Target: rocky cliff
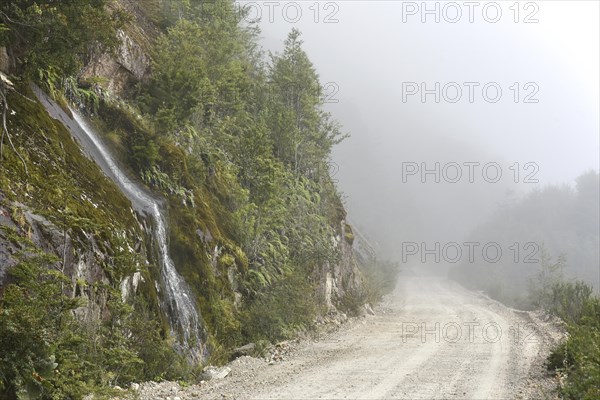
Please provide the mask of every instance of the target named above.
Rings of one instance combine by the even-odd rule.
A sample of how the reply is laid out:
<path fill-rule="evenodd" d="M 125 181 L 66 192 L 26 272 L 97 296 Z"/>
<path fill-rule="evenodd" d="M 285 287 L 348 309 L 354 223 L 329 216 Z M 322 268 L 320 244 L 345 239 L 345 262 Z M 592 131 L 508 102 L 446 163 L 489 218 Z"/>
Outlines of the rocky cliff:
<path fill-rule="evenodd" d="M 10 273 L 17 266 L 29 263 L 39 252 L 53 256 L 46 267 L 67 277 L 61 284 L 62 295 L 79 301 L 71 312 L 81 324 L 103 324 L 113 332 L 118 328 L 121 339 L 105 346 L 123 346 L 147 366 L 141 376 L 133 366 L 129 374 L 109 372 L 109 382 L 154 377 L 168 353 L 148 352 L 148 341 L 177 348 L 180 354 L 189 355 L 189 346 L 206 349 L 200 361 L 226 361 L 232 349 L 254 338 L 282 338 L 308 326 L 306 319 L 346 310 L 366 301 L 364 276 L 352 246 L 356 238 L 347 222 L 343 206 L 328 175 L 320 176 L 309 168 L 302 174 L 271 157 L 265 167 L 274 171 L 266 182 L 258 180 L 254 164 L 244 168 L 244 161 L 231 162 L 236 156 L 227 143 L 211 142 L 197 133 L 178 128 L 167 138 L 161 137 L 137 108 L 139 87 L 155 81 L 153 58 L 166 34 L 153 8 L 144 9 L 136 2 L 123 0 L 109 3 L 108 10 L 127 12 L 127 22 L 115 32 L 116 48 L 92 52 L 75 78 L 65 77 L 60 83 L 48 80 L 40 82 L 64 110 L 49 116 L 49 102 L 41 103 L 30 88 L 26 77 L 20 77 L 19 51 L 9 46 L 0 48 L 0 68 L 17 83 L 3 86 L 6 127 L 4 139 L 10 136 L 15 146 L 5 146 L 0 164 L 0 296 L 11 284 L 20 285 L 20 277 Z M 169 254 L 178 275 L 182 277 L 205 334 L 190 343 L 180 340 L 187 335 L 185 326 L 175 327 L 173 295 L 166 290 L 160 248 L 156 241 L 157 224 L 124 194 L 122 184 L 90 155 L 90 145 L 73 135 L 73 117 L 68 105 L 82 108 L 89 122 L 119 164 L 119 170 L 162 201 Z M 256 187 L 270 189 L 272 200 L 252 197 Z M 225 124 L 231 117 L 218 118 L 218 111 L 206 109 L 203 116 Z M 261 135 L 251 129 L 247 141 Z M 136 340 L 144 329 L 152 335 Z M 119 303 L 131 308 L 121 309 Z"/>

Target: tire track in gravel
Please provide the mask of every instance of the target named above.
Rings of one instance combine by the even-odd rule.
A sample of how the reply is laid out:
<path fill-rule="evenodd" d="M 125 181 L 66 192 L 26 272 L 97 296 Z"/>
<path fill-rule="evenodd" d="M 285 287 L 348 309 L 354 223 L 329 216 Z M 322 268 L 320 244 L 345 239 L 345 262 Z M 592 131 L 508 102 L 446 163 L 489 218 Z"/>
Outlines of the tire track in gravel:
<path fill-rule="evenodd" d="M 412 277 L 405 280 L 387 303 L 392 312 L 369 318 L 367 324 L 340 334 L 340 346 L 349 345 L 343 357 L 334 357 L 300 372 L 276 388 L 268 388 L 250 396 L 256 399 L 384 399 L 462 398 L 471 399 L 514 398 L 523 396 L 527 375 L 540 348 L 538 341 L 516 340 L 514 331 L 521 331 L 528 322 L 520 313 L 498 304 L 481 295 L 466 290 L 454 283 L 442 278 Z"/>
<path fill-rule="evenodd" d="M 533 313 L 511 309 L 481 294 L 469 291 L 452 281 L 435 277 L 403 276 L 397 289 L 377 308 L 376 315 L 355 319 L 317 342 L 303 341 L 286 360 L 269 366 L 261 359 L 243 357 L 229 364 L 232 370 L 228 377 L 183 389 L 176 394 L 182 400 L 265 399 L 439 399 L 527 399 L 552 398 L 553 381 L 544 370 L 543 363 L 551 347 L 559 341 L 562 334 L 556 324 Z M 151 390 L 138 399 L 167 399 Z"/>

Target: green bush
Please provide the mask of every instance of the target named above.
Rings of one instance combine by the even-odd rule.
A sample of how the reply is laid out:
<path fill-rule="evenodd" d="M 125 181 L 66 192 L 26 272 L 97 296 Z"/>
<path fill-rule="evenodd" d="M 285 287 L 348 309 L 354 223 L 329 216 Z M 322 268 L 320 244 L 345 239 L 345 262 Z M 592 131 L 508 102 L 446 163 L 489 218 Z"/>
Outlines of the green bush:
<path fill-rule="evenodd" d="M 56 261 L 54 257 L 42 254 L 24 259 L 16 266 L 9 270 L 11 282 L 4 288 L 0 302 L 0 399 L 78 399 L 89 393 L 110 385 L 125 385 L 132 381 L 154 379 L 179 379 L 187 376 L 187 363 L 173 351 L 172 343 L 161 336 L 158 324 L 141 306 L 142 298 L 136 298 L 137 312 L 133 313 L 134 308 L 122 302 L 119 291 L 102 284 L 92 284 L 86 289 L 95 292 L 95 296 L 107 298 L 109 318 L 103 321 L 95 320 L 82 322 L 75 319 L 72 311 L 85 304 L 82 300 L 65 295 L 65 287 L 71 286 L 71 280 L 53 268 Z"/>
<path fill-rule="evenodd" d="M 575 282 L 559 282 L 551 287 L 550 295 L 546 307 L 550 313 L 556 315 L 568 323 L 576 323 L 580 322 L 586 312 L 586 308 L 590 306 L 590 301 L 593 290 L 592 286 L 580 281 Z"/>
<path fill-rule="evenodd" d="M 73 326 L 71 313 L 80 303 L 62 294 L 62 286 L 70 283 L 66 276 L 53 269 L 47 269 L 57 260 L 49 256 L 38 255 L 26 259 L 9 271 L 13 283 L 5 286 L 0 303 L 0 397 L 9 399 L 24 398 L 49 398 L 53 393 L 60 392 L 62 386 L 69 386 L 72 393 L 81 394 L 86 389 L 85 380 L 71 380 L 61 364 L 56 363 L 69 356 L 57 345 L 73 340 L 68 333 Z M 56 380 L 60 376 L 65 379 Z"/>
<path fill-rule="evenodd" d="M 556 371 L 566 376 L 565 385 L 559 389 L 565 399 L 596 399 L 600 397 L 600 298 L 592 296 L 592 287 L 582 282 L 571 283 L 559 282 L 552 287 L 552 301 L 549 308 L 552 313 L 562 318 L 567 324 L 568 336 L 567 340 L 553 351 L 547 361 L 548 368 Z"/>
<path fill-rule="evenodd" d="M 256 341 L 262 339 L 266 339 L 272 342 L 290 338 L 299 331 L 309 329 L 312 325 L 318 309 L 315 294 L 315 289 L 308 280 L 305 275 L 296 270 L 292 270 L 289 274 L 261 292 L 250 302 L 242 317 L 242 331 L 249 340 Z"/>

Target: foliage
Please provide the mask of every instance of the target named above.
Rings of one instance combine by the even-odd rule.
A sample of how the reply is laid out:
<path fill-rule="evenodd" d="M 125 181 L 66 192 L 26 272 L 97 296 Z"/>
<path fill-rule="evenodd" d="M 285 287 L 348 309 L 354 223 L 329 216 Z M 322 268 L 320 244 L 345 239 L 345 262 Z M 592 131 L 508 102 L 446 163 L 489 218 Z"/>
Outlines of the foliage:
<path fill-rule="evenodd" d="M 591 286 L 581 281 L 574 282 L 559 282 L 554 284 L 551 289 L 551 294 L 548 298 L 548 302 L 545 307 L 549 312 L 559 317 L 563 320 L 569 323 L 575 323 L 581 320 L 591 297 L 593 290 Z"/>
<path fill-rule="evenodd" d="M 20 87 L 8 97 L 13 112 L 8 119 L 8 127 L 14 135 L 15 144 L 22 152 L 30 172 L 28 176 L 22 173 L 22 165 L 14 155 L 6 154 L 0 165 L 0 201 L 17 225 L 16 230 L 3 226 L 0 238 L 17 244 L 21 252 L 12 256 L 19 262 L 9 272 L 9 282 L 0 291 L 0 398 L 24 397 L 27 393 L 34 398 L 80 398 L 91 391 L 114 384 L 125 384 L 133 380 L 169 378 L 176 379 L 188 376 L 187 366 L 174 351 L 169 334 L 159 324 L 154 287 L 139 254 L 131 251 L 139 237 L 138 224 L 121 192 L 84 156 L 63 126 L 49 118 L 40 104 L 28 99 L 34 96 L 24 87 Z M 32 230 L 25 215 L 25 210 L 43 216 L 58 229 L 64 229 L 80 252 L 85 250 L 86 243 L 95 242 L 103 256 L 96 260 L 102 267 L 105 282 L 67 279 L 63 273 L 63 254 L 44 253 L 27 238 Z M 123 303 L 119 286 L 121 280 L 138 271 L 150 285 L 141 283 L 133 304 Z M 91 319 L 81 318 L 82 310 L 103 310 Z"/>
<path fill-rule="evenodd" d="M 565 265 L 565 260 L 564 256 L 559 256 L 554 263 L 546 250 L 542 246 L 539 268 L 535 276 L 531 279 L 529 292 L 532 304 L 536 307 L 541 308 L 548 312 L 552 311 L 557 306 L 555 303 L 555 288 L 559 285 L 563 278 L 563 272 Z"/>
<path fill-rule="evenodd" d="M 146 111 L 155 115 L 160 131 L 171 132 L 183 126 L 188 119 L 194 121 L 195 126 L 202 130 L 215 127 L 223 119 L 236 113 L 243 104 L 240 100 L 250 84 L 248 72 L 253 68 L 248 58 L 249 42 L 252 37 L 252 32 L 238 27 L 238 20 L 233 13 L 216 14 L 212 19 L 181 19 L 162 36 L 158 40 L 151 85 L 144 89 L 140 98 L 142 107 Z"/>
<path fill-rule="evenodd" d="M 592 288 L 582 282 L 560 282 L 553 287 L 553 298 L 551 311 L 564 320 L 567 324 L 568 336 L 567 340 L 553 351 L 548 360 L 547 367 L 565 376 L 566 380 L 563 386 L 559 388 L 562 395 L 567 399 L 597 399 L 600 395 L 600 389 L 598 385 L 600 381 L 600 298 L 592 295 Z"/>
<path fill-rule="evenodd" d="M 143 297 L 138 296 L 134 299 L 133 312 L 127 316 L 127 326 L 130 339 L 129 346 L 130 350 L 144 362 L 136 366 L 136 374 L 131 380 L 145 381 L 150 380 L 156 381 L 189 378 L 190 368 L 185 358 L 173 350 L 173 338 L 165 339 L 160 325 L 156 318 L 156 313 L 160 311 L 150 306 Z"/>
<path fill-rule="evenodd" d="M 89 306 L 79 298 L 65 295 L 65 288 L 71 286 L 71 280 L 53 267 L 57 259 L 39 252 L 30 242 L 27 251 L 35 251 L 37 255 L 26 257 L 9 271 L 13 282 L 5 287 L 0 303 L 0 393 L 5 398 L 32 398 L 51 399 L 80 398 L 99 387 L 126 383 L 140 379 L 156 379 L 162 376 L 173 378 L 181 376 L 181 366 L 172 365 L 177 362 L 173 348 L 159 336 L 157 327 L 152 319 L 143 319 L 132 312 L 134 308 L 122 302 L 119 291 L 102 284 L 90 284 L 87 290 L 96 293 L 92 296 L 108 298 L 107 309 L 111 317 L 105 320 L 76 321 L 73 311 L 82 306 Z"/>
<path fill-rule="evenodd" d="M 169 175 L 161 171 L 159 167 L 154 164 L 151 168 L 142 172 L 142 180 L 146 183 L 172 195 L 179 197 L 182 201 L 184 205 L 189 205 L 194 208 L 194 196 L 192 191 L 176 184 Z"/>
<path fill-rule="evenodd" d="M 534 281 L 532 281 L 530 294 L 532 303 L 549 313 L 562 319 L 567 325 L 568 337 L 566 341 L 553 350 L 547 361 L 547 367 L 566 377 L 566 381 L 563 386 L 559 388 L 565 399 L 590 399 L 597 398 L 600 394 L 597 384 L 600 380 L 600 298 L 593 296 L 593 287 L 581 281 L 569 282 L 562 279 L 562 271 L 565 262 L 564 257 L 559 257 L 556 261 L 552 261 L 545 251 L 541 253 L 541 267 Z"/>
<path fill-rule="evenodd" d="M 49 1 L 11 0 L 2 2 L 0 9 L 0 22 L 3 28 L 0 32 L 0 45 L 8 46 L 16 52 L 22 61 L 22 69 L 30 78 L 37 78 L 38 71 L 55 71 L 61 75 L 68 76 L 76 72 L 90 54 L 105 49 L 115 48 L 117 42 L 116 31 L 127 19 L 127 14 L 116 11 L 109 15 L 104 0 L 85 1 L 81 0 L 56 2 Z"/>
<path fill-rule="evenodd" d="M 272 342 L 290 338 L 299 330 L 304 330 L 310 327 L 317 312 L 317 304 L 314 293 L 314 289 L 303 272 L 296 270 L 288 273 L 282 278 L 267 287 L 256 296 L 246 309 L 242 317 L 242 327 L 245 337 L 254 341 L 262 339 L 266 339 Z"/>
<path fill-rule="evenodd" d="M 321 95 L 322 90 L 314 67 L 301 47 L 300 31 L 293 29 L 284 43 L 285 47 L 282 55 L 272 55 L 269 76 L 271 98 L 273 102 L 268 119 L 272 134 L 275 155 L 285 163 L 291 166 L 294 172 L 312 176 L 314 172 L 315 162 L 326 160 L 333 145 L 339 143 L 345 136 L 341 134 L 339 127 L 336 123 L 331 121 L 329 114 L 322 111 L 323 99 Z"/>
<path fill-rule="evenodd" d="M 288 310 L 278 306 L 286 296 L 283 289 L 291 279 L 309 279 L 316 266 L 337 261 L 338 249 L 333 239 L 339 229 L 341 202 L 327 171 L 327 162 L 332 146 L 343 138 L 338 127 L 322 109 L 323 104 L 317 73 L 301 47 L 300 32 L 293 30 L 286 41 L 283 54 L 272 56 L 269 63 L 263 61 L 256 45 L 256 29 L 240 24 L 241 14 L 233 12 L 233 2 L 217 1 L 209 12 L 194 2 L 176 2 L 179 18 L 170 22 L 167 29 L 157 41 L 150 83 L 139 87 L 137 105 L 157 134 L 152 140 L 159 144 L 159 156 L 141 168 L 143 179 L 168 195 L 194 193 L 195 209 L 184 211 L 172 205 L 172 244 L 177 264 L 191 283 L 197 280 L 202 304 L 212 305 L 202 310 L 204 318 L 222 343 L 233 345 L 232 337 L 238 338 L 239 326 L 234 320 L 251 314 L 258 318 L 251 329 L 242 324 L 242 335 L 258 336 L 277 337 L 306 322 L 288 321 Z M 227 267 L 206 265 L 215 255 L 201 256 L 212 249 L 202 249 L 190 239 L 189 233 L 197 230 L 200 224 L 202 232 L 210 231 L 217 247 L 233 248 L 227 241 L 234 239 L 244 253 Z M 241 310 L 228 310 L 231 283 L 225 280 L 222 269 L 235 269 L 240 272 L 237 288 L 246 298 Z M 302 296 L 296 293 L 289 301 L 302 303 Z M 245 262 L 247 269 L 239 269 Z"/>
<path fill-rule="evenodd" d="M 178 270 L 197 296 L 201 316 L 208 329 L 213 362 L 224 362 L 233 348 L 249 340 L 278 340 L 310 327 L 319 309 L 314 276 L 320 266 L 338 262 L 343 204 L 327 169 L 331 148 L 343 138 L 338 126 L 324 110 L 318 74 L 302 49 L 299 31 L 293 30 L 286 41 L 284 51 L 266 61 L 258 47 L 257 28 L 240 24 L 243 14 L 236 13 L 232 0 L 205 2 L 181 0 L 166 3 L 144 0 L 151 18 L 162 30 L 154 45 L 151 79 L 137 84 L 137 96 L 132 102 L 115 101 L 79 85 L 75 75 L 82 61 L 92 52 L 114 47 L 114 31 L 127 17 L 106 8 L 103 0 L 88 2 L 9 2 L 4 8 L 2 38 L 23 55 L 23 75 L 44 82 L 48 91 L 97 114 L 94 122 L 113 139 L 115 153 L 147 184 L 164 195 L 169 213 L 170 252 Z M 160 319 L 153 279 L 158 276 L 153 264 L 146 271 L 139 257 L 117 249 L 131 249 L 133 240 L 142 234 L 126 200 L 78 150 L 65 131 L 41 112 L 38 104 L 11 100 L 16 115 L 9 121 L 32 174 L 30 181 L 3 179 L 20 174 L 13 156 L 1 165 L 0 189 L 14 200 L 31 199 L 27 205 L 43 211 L 52 222 L 76 235 L 97 239 L 107 257 L 101 262 L 105 282 L 77 282 L 73 298 L 85 292 L 104 312 L 101 319 L 79 320 L 73 317 L 72 308 L 64 310 L 62 335 L 49 341 L 61 379 L 50 382 L 43 395 L 58 398 L 78 398 L 85 390 L 143 379 L 178 379 L 193 376 L 193 369 L 174 350 L 166 321 Z M 118 287 L 120 281 L 135 271 L 147 278 L 129 304 L 122 301 Z M 6 18 L 37 26 L 27 33 Z M 79 24 L 85 25 L 66 49 L 65 44 Z M 363 300 L 375 298 L 372 290 Z M 40 271 L 52 267 L 39 264 Z M 39 48 L 45 39 L 49 47 Z M 351 232 L 343 240 L 352 241 Z M 169 10 L 159 10 L 161 3 Z"/>
<path fill-rule="evenodd" d="M 244 245 L 252 268 L 249 290 L 255 291 L 272 282 L 290 270 L 294 264 L 310 268 L 326 262 L 335 262 L 337 258 L 337 249 L 331 239 L 335 233 L 329 222 L 321 213 L 321 200 L 314 182 L 302 177 L 297 178 L 291 173 L 282 172 L 277 192 L 262 207 L 251 209 L 244 217 L 247 226 Z"/>
<path fill-rule="evenodd" d="M 62 334 L 64 327 L 68 324 L 69 312 L 77 306 L 77 302 L 63 295 L 61 291 L 61 284 L 68 283 L 68 279 L 57 271 L 44 268 L 46 264 L 51 264 L 57 260 L 39 254 L 21 263 L 10 271 L 17 283 L 9 285 L 5 288 L 0 306 L 0 393 L 4 399 L 25 396 L 36 398 L 51 387 L 53 378 L 57 372 L 56 349 L 52 346 L 57 342 L 63 340 Z"/>

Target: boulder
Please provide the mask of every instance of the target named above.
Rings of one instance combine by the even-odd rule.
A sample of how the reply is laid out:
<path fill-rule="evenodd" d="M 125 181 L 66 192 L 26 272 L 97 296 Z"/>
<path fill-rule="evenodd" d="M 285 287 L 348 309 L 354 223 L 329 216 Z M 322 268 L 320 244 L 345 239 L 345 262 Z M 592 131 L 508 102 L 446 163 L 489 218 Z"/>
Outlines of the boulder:
<path fill-rule="evenodd" d="M 240 357 L 243 356 L 249 356 L 253 354 L 256 347 L 255 343 L 249 343 L 245 345 L 234 349 L 233 354 L 234 358 Z"/>
<path fill-rule="evenodd" d="M 225 366 L 220 368 L 213 366 L 208 366 L 204 368 L 204 369 L 202 374 L 200 378 L 205 381 L 213 379 L 222 379 L 229 375 L 231 368 Z"/>

